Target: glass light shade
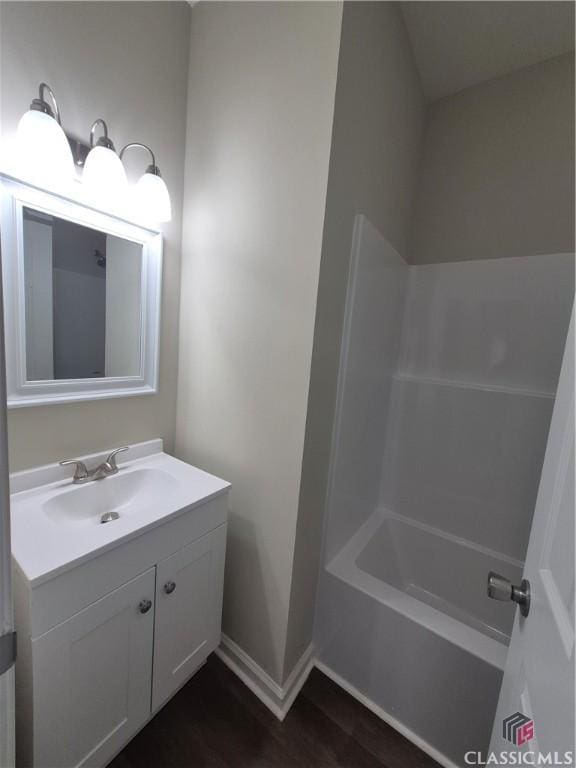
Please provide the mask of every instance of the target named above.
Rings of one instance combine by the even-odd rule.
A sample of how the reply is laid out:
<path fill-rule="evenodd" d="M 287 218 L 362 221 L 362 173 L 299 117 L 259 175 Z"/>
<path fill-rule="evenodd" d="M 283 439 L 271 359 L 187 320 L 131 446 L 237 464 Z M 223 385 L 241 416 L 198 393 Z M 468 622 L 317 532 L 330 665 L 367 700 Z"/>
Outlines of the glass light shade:
<path fill-rule="evenodd" d="M 89 193 L 101 202 L 116 203 L 124 201 L 127 190 L 127 179 L 125 170 L 122 162 L 116 153 L 111 149 L 101 146 L 96 146 L 90 150 L 85 162 L 82 177 L 83 184 Z"/>
<path fill-rule="evenodd" d="M 169 193 L 166 184 L 160 176 L 152 173 L 145 173 L 138 181 L 135 188 L 135 200 L 136 210 L 139 216 L 152 220 L 159 223 L 167 222 L 171 220 L 171 203 Z"/>
<path fill-rule="evenodd" d="M 21 117 L 17 128 L 15 170 L 28 179 L 52 186 L 57 186 L 71 181 L 75 174 L 75 168 L 72 153 L 65 134 L 57 120 L 49 115 L 37 110 L 30 110 Z"/>

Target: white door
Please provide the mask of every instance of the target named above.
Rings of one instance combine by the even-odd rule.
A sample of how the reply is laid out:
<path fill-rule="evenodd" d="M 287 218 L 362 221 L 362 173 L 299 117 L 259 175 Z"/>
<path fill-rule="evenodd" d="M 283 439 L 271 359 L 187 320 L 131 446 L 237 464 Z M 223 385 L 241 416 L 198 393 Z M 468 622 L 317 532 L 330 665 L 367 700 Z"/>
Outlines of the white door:
<path fill-rule="evenodd" d="M 11 586 L 11 551 L 10 544 L 8 476 L 6 464 L 4 388 L 0 385 L 0 433 L 0 514 L 0 768 L 13 768 L 15 761 L 15 710 L 14 687 L 14 650 L 15 652 Z M 0 354 L 0 366 L 2 366 L 2 358 Z"/>
<path fill-rule="evenodd" d="M 8 469 L 8 455 L 6 413 L 6 393 L 5 382 L 3 312 L 2 305 L 2 286 L 0 277 L 0 768 L 13 768 L 15 761 L 15 729 L 13 646 L 13 612 L 11 586 L 10 504 Z"/>
<path fill-rule="evenodd" d="M 179 688 L 218 645 L 220 640 L 224 563 L 226 539 L 226 524 L 189 545 L 157 565 L 155 634 L 154 639 L 154 671 L 152 709 L 156 710 Z"/>
<path fill-rule="evenodd" d="M 33 641 L 32 646 L 33 669 L 34 747 L 33 764 L 40 767 L 104 766 L 150 716 L 153 640 L 155 569 L 152 568 Z"/>
<path fill-rule="evenodd" d="M 565 756 L 566 752 L 574 752 L 574 617 L 575 583 L 574 560 L 575 517 L 574 494 L 574 317 L 572 315 L 552 419 L 523 577 L 530 582 L 531 600 L 528 617 L 523 617 L 517 610 L 490 746 L 490 752 L 517 752 L 552 753 L 550 765 L 573 765 L 573 755 Z M 532 760 L 534 756 L 514 759 Z"/>

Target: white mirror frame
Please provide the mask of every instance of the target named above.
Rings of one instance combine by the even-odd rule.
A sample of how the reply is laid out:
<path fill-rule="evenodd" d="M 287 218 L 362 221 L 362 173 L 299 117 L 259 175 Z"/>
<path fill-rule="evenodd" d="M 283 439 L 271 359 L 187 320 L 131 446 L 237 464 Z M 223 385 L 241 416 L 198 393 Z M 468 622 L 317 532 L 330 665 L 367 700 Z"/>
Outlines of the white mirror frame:
<path fill-rule="evenodd" d="M 34 187 L 5 174 L 0 174 L 0 233 L 5 327 L 7 402 L 9 408 L 131 396 L 156 393 L 158 389 L 158 369 L 160 326 L 162 264 L 162 233 L 156 229 L 148 228 L 97 210 L 75 200 Z M 26 351 L 23 216 L 24 206 L 142 245 L 141 363 L 139 376 L 83 379 L 28 381 L 26 377 Z"/>

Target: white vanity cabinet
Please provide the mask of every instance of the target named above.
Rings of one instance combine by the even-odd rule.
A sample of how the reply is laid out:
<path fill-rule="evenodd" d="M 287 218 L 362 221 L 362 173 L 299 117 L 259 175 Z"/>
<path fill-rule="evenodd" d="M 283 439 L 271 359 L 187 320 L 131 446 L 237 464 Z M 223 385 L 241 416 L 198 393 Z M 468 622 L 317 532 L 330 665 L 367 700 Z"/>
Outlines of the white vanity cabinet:
<path fill-rule="evenodd" d="M 150 714 L 150 696 L 153 662 L 154 613 L 152 603 L 155 584 L 155 574 L 152 568 L 31 642 L 33 701 L 33 761 L 36 766 L 56 766 L 103 765 L 147 720 Z M 149 603 L 151 608 L 141 612 Z"/>
<path fill-rule="evenodd" d="M 126 522 L 132 533 L 123 536 L 121 524 L 115 529 L 121 535 L 115 542 L 113 524 L 88 526 L 80 516 L 73 523 L 99 541 L 111 540 L 92 555 L 40 575 L 33 572 L 33 564 L 22 549 L 14 553 L 15 612 L 18 643 L 16 674 L 17 718 L 17 765 L 33 768 L 104 767 L 191 676 L 219 644 L 227 522 L 228 484 L 161 453 L 165 459 L 150 458 L 157 471 L 174 472 L 175 483 L 188 473 L 201 486 L 189 506 L 161 516 L 142 530 L 131 519 Z M 16 530 L 23 523 L 28 491 L 12 496 Z M 111 493 L 113 478 L 102 481 L 91 493 Z M 47 527 L 46 539 L 36 538 L 30 547 L 50 544 Z M 61 492 L 76 493 L 66 482 L 55 487 Z M 146 460 L 134 462 L 131 471 L 141 472 Z M 44 502 L 35 497 L 40 518 Z"/>

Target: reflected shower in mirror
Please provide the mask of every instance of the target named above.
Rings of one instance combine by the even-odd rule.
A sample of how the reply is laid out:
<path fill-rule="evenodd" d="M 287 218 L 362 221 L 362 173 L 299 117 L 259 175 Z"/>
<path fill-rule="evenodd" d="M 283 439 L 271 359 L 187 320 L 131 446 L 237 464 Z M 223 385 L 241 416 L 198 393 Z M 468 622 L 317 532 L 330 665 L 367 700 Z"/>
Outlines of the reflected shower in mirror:
<path fill-rule="evenodd" d="M 90 379 L 106 377 L 125 377 L 142 375 L 142 245 L 137 243 L 26 207 L 23 211 L 23 228 L 26 358 L 26 380 L 33 381 Z"/>

